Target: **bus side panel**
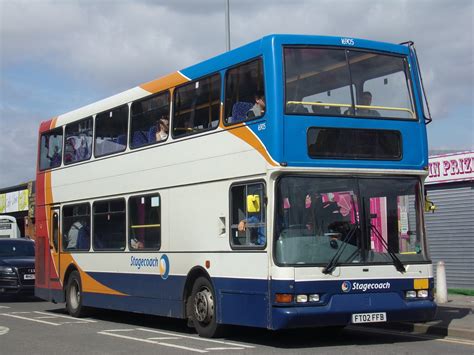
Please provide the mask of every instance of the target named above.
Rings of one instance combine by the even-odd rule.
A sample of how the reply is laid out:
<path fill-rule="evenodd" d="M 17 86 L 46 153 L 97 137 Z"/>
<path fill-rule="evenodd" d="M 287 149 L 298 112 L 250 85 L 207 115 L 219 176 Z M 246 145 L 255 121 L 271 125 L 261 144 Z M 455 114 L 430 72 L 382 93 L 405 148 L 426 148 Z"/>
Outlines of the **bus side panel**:
<path fill-rule="evenodd" d="M 269 316 L 268 284 L 268 280 L 235 279 L 227 278 L 217 278 L 213 279 L 218 295 L 218 311 L 217 318 L 219 323 L 259 327 L 267 328 Z"/>
<path fill-rule="evenodd" d="M 83 295 L 83 301 L 85 306 L 130 312 L 137 313 L 178 318 L 184 318 L 183 300 L 163 299 L 151 298 L 145 297 L 125 296 L 91 293 L 85 293 Z"/>
<path fill-rule="evenodd" d="M 183 297 L 186 277 L 182 276 L 170 276 L 165 280 L 155 274 L 139 274 L 96 272 L 90 272 L 89 276 L 99 283 L 123 295 L 91 292 L 84 291 L 84 305 L 94 307 L 181 318 L 185 317 Z M 211 279 L 215 289 L 217 305 L 217 318 L 219 323 L 260 327 L 267 327 L 269 314 L 268 305 L 268 280 L 263 280 L 214 277 Z"/>

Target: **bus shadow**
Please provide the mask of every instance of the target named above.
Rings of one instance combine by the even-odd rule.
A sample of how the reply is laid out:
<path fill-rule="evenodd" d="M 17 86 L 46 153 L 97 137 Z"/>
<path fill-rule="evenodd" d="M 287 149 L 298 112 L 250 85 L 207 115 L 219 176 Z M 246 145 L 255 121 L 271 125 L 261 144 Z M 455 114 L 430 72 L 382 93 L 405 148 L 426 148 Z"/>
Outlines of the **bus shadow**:
<path fill-rule="evenodd" d="M 405 336 L 401 333 L 394 334 L 380 333 L 373 331 L 366 331 L 362 328 L 350 327 L 344 329 L 326 328 L 308 328 L 273 331 L 265 329 L 239 326 L 227 326 L 224 337 L 217 340 L 240 342 L 257 346 L 265 346 L 284 349 L 300 349 L 318 347 L 363 345 L 378 345 L 431 340 Z M 188 327 L 186 320 L 111 310 L 93 309 L 89 318 L 106 322 L 121 324 L 127 327 L 142 327 L 149 328 L 159 331 L 180 333 L 187 336 L 198 336 L 193 328 Z M 50 312 L 58 314 L 67 314 L 64 308 L 47 310 Z"/>
<path fill-rule="evenodd" d="M 406 322 L 389 324 L 383 328 L 393 329 L 406 332 L 416 332 L 438 337 L 445 337 L 449 336 L 450 329 L 457 328 L 458 324 L 462 328 L 468 329 L 472 327 L 472 316 L 473 312 L 471 308 L 455 307 L 445 307 L 439 306 L 433 321 L 422 323 L 412 323 Z M 371 324 L 370 328 L 375 328 L 375 326 Z"/>
<path fill-rule="evenodd" d="M 19 295 L 0 295 L 0 303 L 24 303 L 41 302 L 45 302 L 45 301 L 32 295 L 27 295 L 21 294 Z"/>

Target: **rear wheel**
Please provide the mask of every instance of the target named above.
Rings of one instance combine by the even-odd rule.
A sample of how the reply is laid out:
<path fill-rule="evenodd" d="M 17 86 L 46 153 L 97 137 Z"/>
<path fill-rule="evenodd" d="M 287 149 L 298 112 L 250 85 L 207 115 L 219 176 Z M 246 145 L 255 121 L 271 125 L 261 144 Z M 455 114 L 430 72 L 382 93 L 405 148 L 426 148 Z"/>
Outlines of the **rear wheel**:
<path fill-rule="evenodd" d="M 217 313 L 217 303 L 215 300 L 215 293 L 211 283 L 206 277 L 199 277 L 195 282 L 193 286 L 191 296 L 189 300 L 188 309 L 190 313 L 190 317 L 196 330 L 201 337 L 212 338 L 221 336 L 223 331 L 223 326 L 217 323 L 216 315 Z"/>
<path fill-rule="evenodd" d="M 66 308 L 69 314 L 74 317 L 84 317 L 86 314 L 87 308 L 83 306 L 83 298 L 82 285 L 80 275 L 78 271 L 73 271 L 70 275 L 66 288 Z"/>

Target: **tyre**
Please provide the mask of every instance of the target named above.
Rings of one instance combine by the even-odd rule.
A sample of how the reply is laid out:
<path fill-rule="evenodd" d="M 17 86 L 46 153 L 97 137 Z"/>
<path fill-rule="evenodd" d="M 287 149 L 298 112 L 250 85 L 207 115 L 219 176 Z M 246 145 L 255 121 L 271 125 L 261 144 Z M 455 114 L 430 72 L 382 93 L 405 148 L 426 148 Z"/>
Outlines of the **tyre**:
<path fill-rule="evenodd" d="M 82 285 L 80 275 L 78 271 L 73 271 L 70 275 L 67 283 L 66 292 L 66 308 L 69 314 L 74 317 L 84 317 L 87 312 L 87 308 L 83 306 L 83 298 Z"/>
<path fill-rule="evenodd" d="M 215 292 L 211 283 L 210 280 L 204 277 L 199 277 L 195 282 L 193 286 L 191 296 L 188 302 L 188 309 L 190 313 L 189 315 L 197 332 L 201 337 L 212 338 L 222 336 L 223 330 L 223 326 L 217 323 L 216 315 L 217 313 L 217 304 L 215 296 Z"/>

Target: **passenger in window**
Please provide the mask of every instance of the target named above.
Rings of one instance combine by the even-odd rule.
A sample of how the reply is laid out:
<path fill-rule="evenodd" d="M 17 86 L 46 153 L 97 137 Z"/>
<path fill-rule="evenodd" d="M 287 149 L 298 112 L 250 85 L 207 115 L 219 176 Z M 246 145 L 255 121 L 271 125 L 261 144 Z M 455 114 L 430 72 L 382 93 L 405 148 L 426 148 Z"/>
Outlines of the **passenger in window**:
<path fill-rule="evenodd" d="M 135 238 L 134 238 L 130 240 L 130 245 L 132 249 L 144 249 L 144 243 L 141 241 Z"/>
<path fill-rule="evenodd" d="M 158 125 L 156 135 L 156 140 L 157 142 L 166 140 L 169 134 L 169 120 L 167 116 L 163 115 L 161 119 L 158 121 Z"/>
<path fill-rule="evenodd" d="M 56 167 L 60 165 L 61 165 L 61 155 L 59 151 L 59 148 L 56 144 L 54 147 L 54 152 L 52 156 L 51 157 L 47 156 L 50 160 L 50 167 Z"/>
<path fill-rule="evenodd" d="M 258 224 L 261 222 L 259 216 L 254 215 L 240 221 L 238 225 L 238 232 L 246 232 L 247 228 L 249 228 L 250 234 L 250 241 L 251 245 L 256 245 L 260 246 L 265 245 L 266 241 L 265 228 L 261 226 L 255 226 L 247 227 L 247 224 Z"/>
<path fill-rule="evenodd" d="M 85 228 L 85 226 L 80 220 L 76 220 L 71 226 L 68 232 L 65 237 L 65 248 L 68 249 L 77 249 L 78 245 L 78 239 L 81 229 Z"/>
<path fill-rule="evenodd" d="M 255 103 L 252 108 L 251 108 L 247 114 L 248 119 L 249 118 L 253 118 L 263 116 L 265 111 L 266 105 L 265 101 L 264 94 L 261 90 L 255 94 L 254 99 L 255 99 Z"/>
<path fill-rule="evenodd" d="M 86 137 L 82 136 L 80 140 L 80 146 L 77 148 L 76 153 L 76 159 L 74 160 L 78 161 L 86 159 L 89 157 L 89 150 L 87 145 L 87 141 Z"/>
<path fill-rule="evenodd" d="M 366 106 L 371 106 L 372 102 L 372 94 L 368 91 L 366 91 L 362 93 L 362 94 L 359 101 L 359 105 Z M 375 117 L 380 117 L 380 115 L 378 111 L 366 108 L 361 108 L 357 110 L 358 115 L 370 116 Z"/>

